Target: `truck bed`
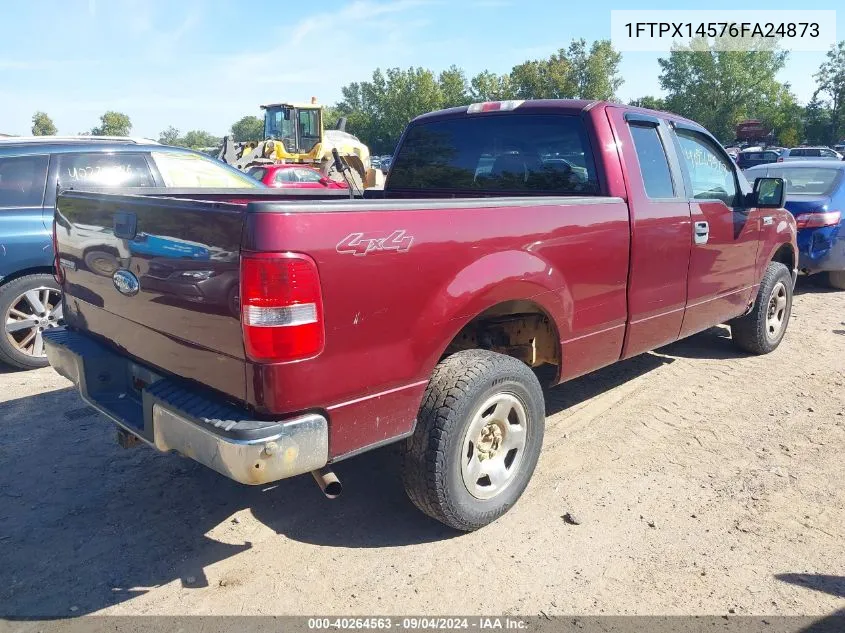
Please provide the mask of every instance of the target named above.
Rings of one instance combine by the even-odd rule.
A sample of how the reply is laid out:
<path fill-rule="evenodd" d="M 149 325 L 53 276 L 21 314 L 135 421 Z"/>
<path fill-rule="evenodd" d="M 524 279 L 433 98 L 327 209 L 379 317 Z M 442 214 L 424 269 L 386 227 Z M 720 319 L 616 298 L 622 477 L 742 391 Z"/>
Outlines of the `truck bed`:
<path fill-rule="evenodd" d="M 610 197 L 512 197 L 295 201 L 267 201 L 268 195 L 227 195 L 238 203 L 203 200 L 207 192 L 184 192 L 185 198 L 74 191 L 60 194 L 57 206 L 58 250 L 66 280 L 66 322 L 72 328 L 88 333 L 158 372 L 207 386 L 264 418 L 275 419 L 318 408 L 331 412 L 330 452 L 334 458 L 363 445 L 376 444 L 410 429 L 431 367 L 466 320 L 508 297 L 524 297 L 541 308 L 562 328 L 558 335 L 572 358 L 566 370 L 569 377 L 618 359 L 624 336 L 629 239 L 628 208 L 623 199 Z M 245 252 L 296 252 L 308 254 L 318 265 L 324 305 L 325 349 L 316 358 L 286 363 L 254 363 L 245 356 L 238 299 L 239 256 Z M 111 273 L 121 267 L 137 275 L 141 288 L 133 297 L 118 293 Z M 97 251 L 110 254 L 115 261 L 90 256 Z M 123 225 L 134 216 L 134 235 Z"/>

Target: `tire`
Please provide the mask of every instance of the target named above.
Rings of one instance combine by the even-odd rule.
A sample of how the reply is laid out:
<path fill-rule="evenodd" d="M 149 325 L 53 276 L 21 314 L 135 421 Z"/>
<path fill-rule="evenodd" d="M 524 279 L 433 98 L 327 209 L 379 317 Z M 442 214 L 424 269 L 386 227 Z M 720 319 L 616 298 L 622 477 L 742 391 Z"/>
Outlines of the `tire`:
<path fill-rule="evenodd" d="M 791 313 L 793 294 L 792 278 L 789 270 L 783 263 L 771 262 L 768 266 L 760 285 L 753 309 L 746 315 L 731 322 L 732 340 L 740 349 L 758 355 L 770 353 L 778 347 L 786 331 Z"/>
<path fill-rule="evenodd" d="M 828 286 L 834 289 L 845 290 L 845 271 L 828 271 L 825 276 L 826 276 L 826 281 Z"/>
<path fill-rule="evenodd" d="M 4 330 L 0 335 L 0 361 L 19 369 L 33 369 L 47 366 L 48 362 L 43 347 L 42 331 L 60 325 L 62 318 L 61 289 L 50 274 L 33 274 L 18 278 L 0 287 L 0 314 L 3 318 Z"/>
<path fill-rule="evenodd" d="M 522 495 L 534 471 L 542 445 L 544 429 L 544 398 L 539 382 L 529 367 L 515 358 L 483 350 L 468 350 L 451 355 L 436 367 L 425 393 L 414 433 L 405 443 L 402 453 L 402 479 L 409 498 L 424 513 L 457 530 L 472 531 L 487 525 L 508 511 Z"/>

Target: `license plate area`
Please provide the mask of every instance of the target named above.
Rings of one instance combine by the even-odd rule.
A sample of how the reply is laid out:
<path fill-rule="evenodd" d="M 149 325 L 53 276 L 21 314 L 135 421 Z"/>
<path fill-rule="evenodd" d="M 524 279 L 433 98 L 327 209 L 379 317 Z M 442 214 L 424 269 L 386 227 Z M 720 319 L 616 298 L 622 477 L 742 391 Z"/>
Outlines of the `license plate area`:
<path fill-rule="evenodd" d="M 85 390 L 84 395 L 94 404 L 108 415 L 150 441 L 153 436 L 153 428 L 148 428 L 145 419 L 143 403 L 143 390 L 161 379 L 159 375 L 145 367 L 124 358 L 108 353 L 84 359 Z"/>

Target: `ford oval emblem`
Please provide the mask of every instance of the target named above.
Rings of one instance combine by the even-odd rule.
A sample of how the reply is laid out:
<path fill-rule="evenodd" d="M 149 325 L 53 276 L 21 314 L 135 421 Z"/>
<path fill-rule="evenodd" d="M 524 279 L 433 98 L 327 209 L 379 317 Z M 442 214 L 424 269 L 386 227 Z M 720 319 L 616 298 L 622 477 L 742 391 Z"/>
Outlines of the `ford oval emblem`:
<path fill-rule="evenodd" d="M 123 269 L 119 269 L 113 273 L 113 283 L 117 290 L 122 294 L 128 296 L 134 296 L 140 291 L 140 284 L 138 278 L 130 271 Z"/>

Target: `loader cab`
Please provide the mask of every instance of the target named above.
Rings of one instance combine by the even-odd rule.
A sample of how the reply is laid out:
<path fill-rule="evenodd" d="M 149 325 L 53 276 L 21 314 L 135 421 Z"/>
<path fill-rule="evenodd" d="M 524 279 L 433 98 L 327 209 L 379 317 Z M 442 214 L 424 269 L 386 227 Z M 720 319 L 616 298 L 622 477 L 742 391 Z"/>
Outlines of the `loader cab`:
<path fill-rule="evenodd" d="M 261 107 L 265 110 L 264 121 L 264 139 L 274 139 L 282 142 L 287 153 L 294 154 L 309 154 L 321 140 L 322 134 L 322 127 L 321 108 L 317 106 L 298 106 L 290 104 L 272 104 Z"/>

